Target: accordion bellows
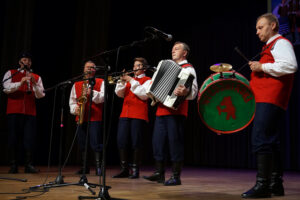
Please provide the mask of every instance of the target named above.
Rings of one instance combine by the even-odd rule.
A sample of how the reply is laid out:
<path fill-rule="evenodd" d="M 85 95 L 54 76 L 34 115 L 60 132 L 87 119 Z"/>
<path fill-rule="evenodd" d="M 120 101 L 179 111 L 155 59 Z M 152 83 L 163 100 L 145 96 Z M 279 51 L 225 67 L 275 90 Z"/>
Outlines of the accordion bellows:
<path fill-rule="evenodd" d="M 178 96 L 174 95 L 174 91 L 179 85 L 183 85 L 187 88 L 191 88 L 194 78 L 194 76 L 187 69 L 183 68 L 172 60 L 163 60 L 158 63 L 157 69 L 152 78 L 151 83 L 146 93 L 150 97 L 152 101 L 151 105 L 154 106 L 158 101 L 167 107 L 168 107 L 176 110 L 181 103 L 185 100 L 186 96 Z"/>

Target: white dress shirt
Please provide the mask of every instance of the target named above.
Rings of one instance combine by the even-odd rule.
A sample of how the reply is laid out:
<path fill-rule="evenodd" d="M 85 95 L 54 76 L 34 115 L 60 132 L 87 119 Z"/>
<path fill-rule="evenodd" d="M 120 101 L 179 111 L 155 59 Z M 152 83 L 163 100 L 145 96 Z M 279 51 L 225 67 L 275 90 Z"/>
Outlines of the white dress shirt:
<path fill-rule="evenodd" d="M 75 112 L 77 106 L 78 108 L 77 101 L 77 97 L 75 88 L 75 84 L 73 84 L 71 91 L 70 97 L 69 100 L 70 113 L 74 115 L 76 115 Z M 105 85 L 104 80 L 101 85 L 100 91 L 93 90 L 93 94 L 92 101 L 93 102 L 96 104 L 103 103 L 104 101 L 104 87 Z M 92 87 L 89 85 L 88 83 L 88 87 Z"/>
<path fill-rule="evenodd" d="M 10 78 L 12 74 L 11 75 L 11 70 L 10 70 L 5 73 L 3 80 L 8 80 L 3 83 L 4 90 L 3 88 L 3 91 L 7 94 L 9 94 L 14 92 L 18 90 L 21 86 L 21 82 L 12 82 L 12 79 Z M 41 77 L 39 75 L 39 78 L 35 85 L 33 83 L 32 85 L 34 94 L 37 99 L 41 98 L 45 96 L 44 89 Z M 24 73 L 24 70 L 20 70 L 19 69 L 20 73 Z"/>
<path fill-rule="evenodd" d="M 147 100 L 148 98 L 147 94 L 146 96 L 146 91 L 150 84 L 151 80 L 152 79 L 150 79 L 146 81 L 141 85 L 138 80 L 131 79 L 129 83 L 131 84 L 131 88 L 130 89 L 132 93 L 136 95 L 136 96 L 142 100 Z M 118 97 L 124 98 L 125 92 L 125 90 L 127 82 L 123 81 L 118 81 L 115 90 L 115 92 Z M 140 74 L 140 75 L 135 78 L 141 78 L 145 77 L 145 74 Z"/>
<path fill-rule="evenodd" d="M 273 55 L 275 62 L 273 63 L 266 63 L 262 64 L 262 70 L 266 73 L 272 76 L 277 77 L 293 73 L 297 71 L 297 62 L 292 44 L 288 41 L 284 39 L 278 39 L 274 45 L 271 50 L 271 54 Z M 268 44 L 278 37 L 280 36 L 280 34 L 276 34 L 276 35 L 270 38 L 267 42 L 267 44 Z"/>

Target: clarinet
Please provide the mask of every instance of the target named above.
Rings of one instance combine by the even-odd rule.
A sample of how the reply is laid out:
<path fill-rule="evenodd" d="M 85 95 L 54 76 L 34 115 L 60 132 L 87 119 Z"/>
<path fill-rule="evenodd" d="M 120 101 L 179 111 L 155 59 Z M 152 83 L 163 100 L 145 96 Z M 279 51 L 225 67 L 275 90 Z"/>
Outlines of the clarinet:
<path fill-rule="evenodd" d="M 32 92 L 30 85 L 31 86 L 30 80 L 27 80 L 27 89 L 26 93 L 29 94 L 33 93 Z M 26 76 L 30 74 L 28 73 L 32 73 L 32 69 L 31 69 L 26 65 L 24 65 L 24 69 L 26 72 Z"/>

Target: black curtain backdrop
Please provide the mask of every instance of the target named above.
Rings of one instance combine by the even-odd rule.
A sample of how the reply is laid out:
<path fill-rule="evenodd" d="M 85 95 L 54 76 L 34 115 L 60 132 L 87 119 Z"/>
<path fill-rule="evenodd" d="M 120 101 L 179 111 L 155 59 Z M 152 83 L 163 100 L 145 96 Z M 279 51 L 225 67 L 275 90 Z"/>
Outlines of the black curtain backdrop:
<path fill-rule="evenodd" d="M 110 64 L 112 71 L 120 71 L 124 69 L 131 69 L 133 58 L 139 56 L 145 57 L 151 65 L 156 66 L 160 60 L 171 58 L 171 48 L 175 41 L 183 41 L 190 45 L 191 53 L 189 60 L 196 68 L 199 87 L 208 76 L 213 73 L 208 69 L 213 64 L 223 62 L 232 64 L 234 69 L 238 70 L 246 62 L 233 50 L 236 46 L 250 59 L 260 51 L 262 45 L 256 35 L 256 18 L 267 11 L 267 1 L 257 0 L 247 0 L 233 3 L 219 1 L 208 3 L 185 1 L 179 4 L 172 1 L 111 1 L 107 0 L 71 1 L 6 0 L 1 2 L 0 11 L 0 72 L 1 78 L 7 70 L 17 65 L 17 56 L 23 51 L 29 50 L 33 55 L 33 70 L 42 77 L 45 89 L 80 74 L 84 60 L 93 57 L 98 65 Z M 218 135 L 212 132 L 201 122 L 197 109 L 197 99 L 190 102 L 188 118 L 186 122 L 185 147 L 185 165 L 204 167 L 249 168 L 255 167 L 254 157 L 251 153 L 250 134 L 252 124 L 240 132 L 227 135 Z M 54 120 L 51 165 L 57 164 L 58 160 L 59 135 L 63 129 L 63 158 L 67 155 L 75 133 L 74 116 L 69 114 L 68 100 L 71 89 L 71 85 L 66 88 L 65 94 L 64 117 L 64 128 L 60 129 L 61 98 L 63 93 L 58 88 L 56 100 L 54 97 L 54 90 L 47 92 L 46 97 L 37 101 L 38 135 L 37 139 L 35 163 L 42 165 L 47 164 L 53 107 L 56 101 Z M 285 157 L 285 168 L 289 170 L 300 170 L 299 103 L 299 72 L 297 72 L 289 108 L 286 116 L 286 130 L 283 136 L 283 153 Z M 123 101 L 113 94 L 114 86 L 109 86 L 109 100 L 108 104 L 110 119 L 112 125 L 109 133 L 108 150 L 108 164 L 113 165 L 118 164 L 119 160 L 116 142 L 116 135 L 118 118 Z M 1 136 L 0 149 L 0 164 L 8 165 L 7 148 L 6 143 L 8 134 L 5 120 L 6 100 L 6 95 L 1 91 L 0 106 L 0 132 Z M 143 164 L 153 164 L 151 140 L 154 120 L 155 108 L 149 106 L 150 110 L 150 121 L 144 135 L 144 155 Z M 172 43 L 162 39 L 154 40 L 138 45 L 133 41 L 139 41 L 149 36 L 144 31 L 145 26 L 152 26 L 173 35 Z M 77 142 L 70 156 L 69 165 L 80 163 Z M 249 79 L 250 72 L 247 67 L 239 72 Z M 110 54 L 94 57 L 94 56 L 114 49 Z M 295 49 L 299 61 L 300 49 L 297 45 Z M 153 72 L 146 72 L 151 77 Z"/>

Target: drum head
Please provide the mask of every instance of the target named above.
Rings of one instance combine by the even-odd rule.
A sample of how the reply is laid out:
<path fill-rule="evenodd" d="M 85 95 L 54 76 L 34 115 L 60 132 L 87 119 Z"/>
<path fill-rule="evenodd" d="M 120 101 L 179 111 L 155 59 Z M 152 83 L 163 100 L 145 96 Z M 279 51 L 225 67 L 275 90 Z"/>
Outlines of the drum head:
<path fill-rule="evenodd" d="M 242 76 L 238 76 L 237 78 L 218 79 L 212 82 L 212 78 L 207 79 L 203 84 L 205 88 L 200 87 L 203 91 L 199 92 L 198 105 L 198 109 L 201 119 L 206 126 L 214 132 L 224 134 L 233 133 L 241 130 L 250 124 L 254 117 L 255 109 L 255 101 L 253 93 L 248 84 L 247 79 Z M 209 84 L 206 83 L 208 80 Z"/>

